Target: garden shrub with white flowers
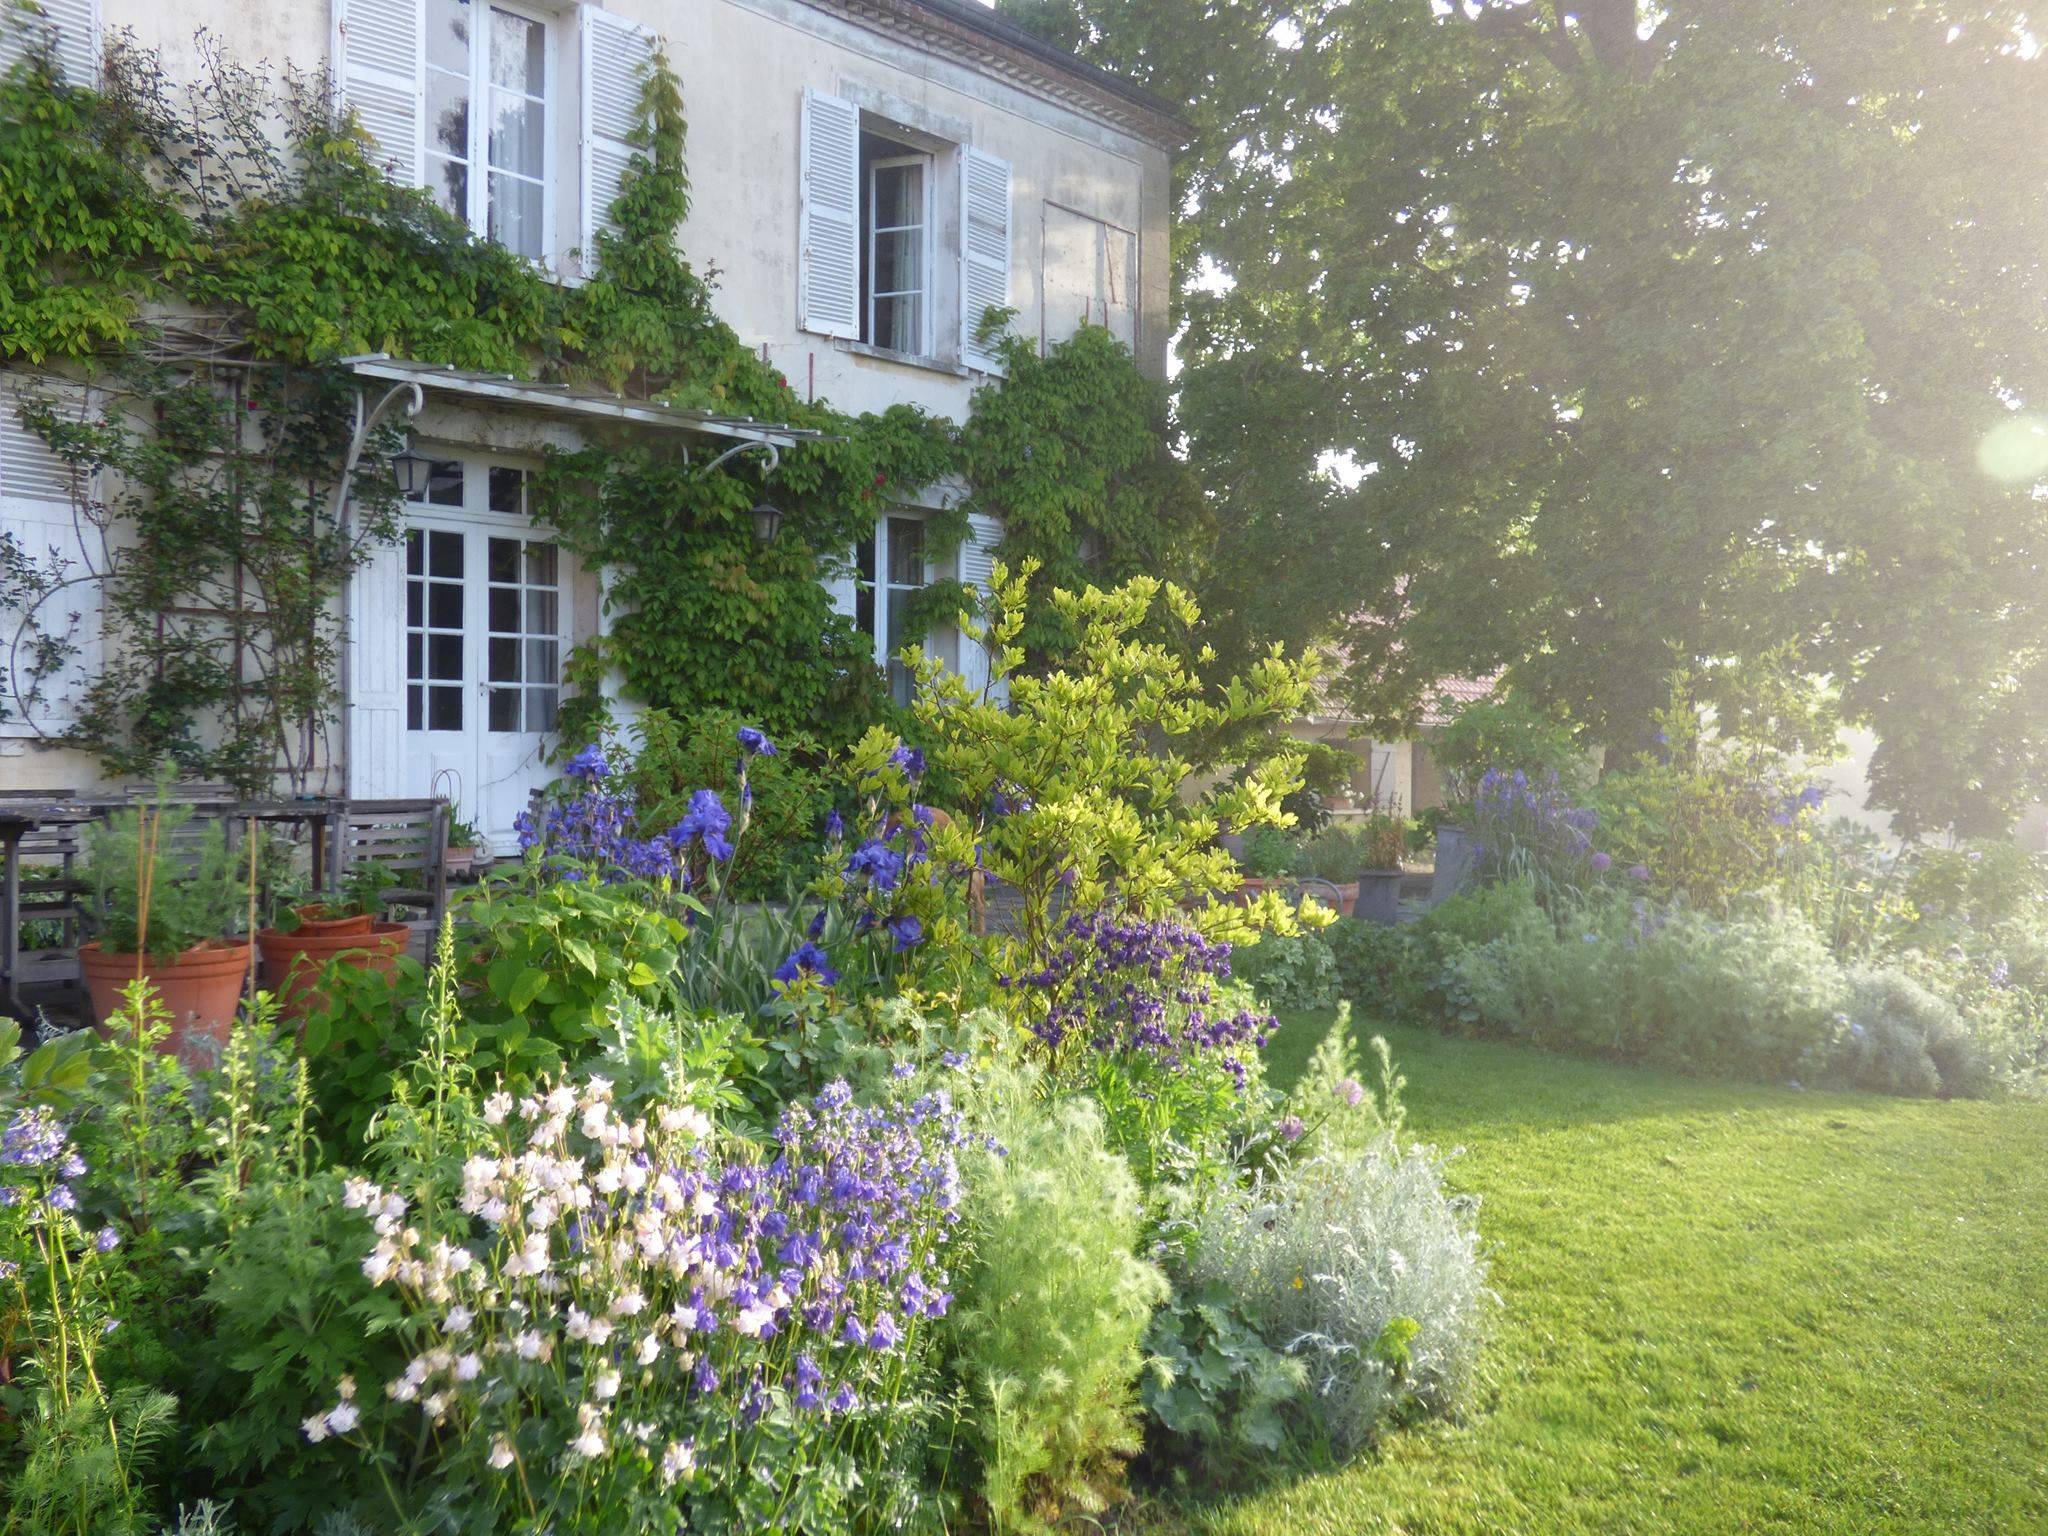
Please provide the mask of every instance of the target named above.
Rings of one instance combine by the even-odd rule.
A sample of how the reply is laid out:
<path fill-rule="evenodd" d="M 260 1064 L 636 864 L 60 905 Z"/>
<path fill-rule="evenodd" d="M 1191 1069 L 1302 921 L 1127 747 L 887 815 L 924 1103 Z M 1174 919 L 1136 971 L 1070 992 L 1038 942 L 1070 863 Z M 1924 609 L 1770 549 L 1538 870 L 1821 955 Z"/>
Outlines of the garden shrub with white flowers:
<path fill-rule="evenodd" d="M 525 856 L 458 900 L 429 967 L 326 979 L 317 1011 L 289 1028 L 260 996 L 239 1020 L 217 1071 L 193 1071 L 157 1051 L 168 1021 L 140 984 L 102 1038 L 70 1037 L 0 1061 L 0 1216 L 7 1309 L 0 1321 L 0 1471 L 14 1531 L 84 1536 L 223 1522 L 251 1531 L 600 1532 L 659 1530 L 838 1532 L 1046 1529 L 1206 1468 L 1259 1476 L 1255 1459 L 1209 1458 L 1200 1426 L 1234 1426 L 1305 1465 L 1352 1457 L 1388 1424 L 1455 1403 L 1484 1330 L 1485 1274 L 1473 1209 L 1445 1194 L 1433 1153 L 1397 1144 L 1397 1085 L 1369 1095 L 1340 1061 L 1286 1099 L 1266 1084 L 1260 1053 L 1275 1021 L 1230 969 L 1234 940 L 1302 916 L 1233 902 L 1236 868 L 1214 843 L 1218 825 L 1283 821 L 1292 749 L 1252 729 L 1295 697 L 1291 663 L 1210 691 L 1134 633 L 1160 589 L 1144 582 L 1059 602 L 1079 639 L 1041 675 L 1012 677 L 1015 714 L 939 689 L 920 704 L 921 745 L 879 728 L 792 779 L 771 733 L 724 717 L 716 783 L 678 789 L 671 745 L 645 773 L 617 743 L 585 747 L 522 828 Z M 1280 1296 L 1246 1245 L 1248 1222 L 1350 1232 L 1341 1266 L 1306 1299 Z M 743 870 L 771 775 L 784 890 L 766 902 Z M 1182 798 L 1204 736 L 1249 770 L 1205 798 Z M 991 876 L 1024 889 L 1022 925 L 991 921 Z M 1246 1369 L 1216 1374 L 1202 1364 L 1217 1339 Z M 789 830 L 795 799 L 823 807 L 805 837 Z"/>

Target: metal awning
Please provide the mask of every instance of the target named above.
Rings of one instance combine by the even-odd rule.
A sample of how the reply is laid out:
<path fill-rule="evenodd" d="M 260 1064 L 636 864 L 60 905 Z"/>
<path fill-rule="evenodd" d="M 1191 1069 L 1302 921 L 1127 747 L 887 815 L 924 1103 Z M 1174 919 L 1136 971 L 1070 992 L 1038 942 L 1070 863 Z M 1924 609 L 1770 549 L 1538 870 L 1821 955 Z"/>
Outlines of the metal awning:
<path fill-rule="evenodd" d="M 424 391 L 573 419 L 592 419 L 649 427 L 686 431 L 748 443 L 762 443 L 783 449 L 800 443 L 842 440 L 821 431 L 747 417 L 721 415 L 559 383 L 534 382 L 506 374 L 465 370 L 446 365 L 402 360 L 378 352 L 340 359 L 358 378 L 416 385 Z"/>

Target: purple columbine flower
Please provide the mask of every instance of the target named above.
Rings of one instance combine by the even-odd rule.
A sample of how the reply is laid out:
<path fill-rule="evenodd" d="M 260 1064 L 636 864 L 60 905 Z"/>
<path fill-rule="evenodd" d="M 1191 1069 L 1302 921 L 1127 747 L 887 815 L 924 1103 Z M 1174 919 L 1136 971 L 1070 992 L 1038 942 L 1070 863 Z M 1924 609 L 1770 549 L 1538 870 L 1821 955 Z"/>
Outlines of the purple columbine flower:
<path fill-rule="evenodd" d="M 755 727 L 743 726 L 736 733 L 736 739 L 741 748 L 749 755 L 760 756 L 779 756 L 777 748 L 769 737 L 761 730 Z"/>
<path fill-rule="evenodd" d="M 109 1253 L 119 1246 L 121 1239 L 119 1234 L 113 1226 L 109 1225 L 101 1228 L 95 1238 L 95 1247 L 100 1254 Z"/>
<path fill-rule="evenodd" d="M 1613 861 L 1611 856 L 1603 851 L 1595 851 L 1592 855 L 1590 860 L 1591 868 L 1597 873 L 1603 873 L 1611 868 Z"/>

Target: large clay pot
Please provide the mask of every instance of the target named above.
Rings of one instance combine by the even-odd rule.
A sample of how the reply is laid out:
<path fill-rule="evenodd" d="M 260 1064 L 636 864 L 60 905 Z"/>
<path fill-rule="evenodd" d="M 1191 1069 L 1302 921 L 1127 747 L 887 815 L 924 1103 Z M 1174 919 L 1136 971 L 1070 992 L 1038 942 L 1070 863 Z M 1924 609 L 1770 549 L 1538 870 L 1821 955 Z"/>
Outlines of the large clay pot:
<path fill-rule="evenodd" d="M 1355 917 L 1390 927 L 1398 922 L 1400 892 L 1405 875 L 1401 869 L 1361 871 L 1358 894 L 1354 907 Z"/>
<path fill-rule="evenodd" d="M 1242 878 L 1239 888 L 1224 898 L 1226 904 L 1243 907 L 1252 905 L 1266 891 L 1285 891 L 1293 882 L 1283 877 L 1260 877 L 1248 876 Z"/>
<path fill-rule="evenodd" d="M 353 913 L 332 917 L 324 915 L 330 910 L 320 903 L 294 908 L 294 915 L 300 920 L 296 933 L 310 935 L 369 934 L 373 919 L 370 913 Z"/>
<path fill-rule="evenodd" d="M 375 922 L 365 919 L 364 931 L 318 934 L 309 933 L 304 927 L 289 934 L 266 928 L 256 935 L 262 958 L 259 984 L 278 999 L 282 1017 L 299 1019 L 325 1002 L 316 985 L 330 960 L 357 968 L 389 974 L 406 948 L 411 933 L 408 924 L 397 922 Z"/>
<path fill-rule="evenodd" d="M 1350 916 L 1355 915 L 1360 894 L 1360 883 L 1355 880 L 1347 883 L 1335 883 L 1335 905 L 1339 916 Z"/>
<path fill-rule="evenodd" d="M 478 858 L 478 849 L 475 845 L 451 846 L 446 847 L 444 855 L 444 872 L 451 877 L 466 875 L 472 871 Z"/>
<path fill-rule="evenodd" d="M 161 1048 L 191 1068 L 215 1065 L 227 1040 L 252 960 L 253 947 L 248 941 L 212 940 L 185 951 L 170 961 L 157 961 L 131 954 L 104 952 L 96 940 L 80 946 L 80 962 L 96 1025 L 104 1035 L 108 1021 L 120 1008 L 120 990 L 140 975 L 155 988 L 171 1018 L 171 1032 Z"/>

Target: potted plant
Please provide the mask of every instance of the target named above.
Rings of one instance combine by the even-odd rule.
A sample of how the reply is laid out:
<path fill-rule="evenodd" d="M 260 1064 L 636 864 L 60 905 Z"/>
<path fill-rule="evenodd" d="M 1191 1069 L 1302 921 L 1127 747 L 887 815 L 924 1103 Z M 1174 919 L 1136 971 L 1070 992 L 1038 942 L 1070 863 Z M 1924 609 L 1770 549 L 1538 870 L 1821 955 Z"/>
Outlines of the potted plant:
<path fill-rule="evenodd" d="M 1324 881 L 1335 888 L 1335 904 L 1338 914 L 1348 916 L 1354 913 L 1360 890 L 1358 875 L 1362 854 L 1360 841 L 1346 828 L 1332 827 L 1311 838 L 1296 851 L 1293 869 L 1298 878 Z"/>
<path fill-rule="evenodd" d="M 1407 846 L 1408 823 L 1396 810 L 1375 805 L 1363 817 L 1355 831 L 1360 855 L 1358 876 L 1359 890 L 1354 909 L 1356 917 L 1390 926 L 1397 921 L 1401 883 L 1406 875 L 1401 863 Z"/>
<path fill-rule="evenodd" d="M 451 804 L 450 808 L 445 857 L 446 872 L 451 876 L 468 874 L 474 868 L 483 840 L 474 825 L 462 817 L 459 805 Z"/>
<path fill-rule="evenodd" d="M 244 861 L 228 851 L 224 826 L 215 821 L 181 850 L 178 833 L 191 819 L 192 807 L 160 804 L 124 810 L 85 831 L 85 871 L 98 938 L 80 946 L 80 963 L 95 1021 L 102 1032 L 120 1007 L 119 990 L 137 978 L 148 982 L 160 997 L 172 1021 L 164 1049 L 191 1065 L 209 1064 L 225 1044 L 250 969 L 253 947 L 246 934 L 234 936 L 248 916 L 248 885 Z"/>
<path fill-rule="evenodd" d="M 314 908 L 320 915 L 311 921 L 303 920 L 304 907 L 288 908 L 275 925 L 256 934 L 261 957 L 260 984 L 278 999 L 283 1018 L 300 1019 L 322 1003 L 316 982 L 330 963 L 389 974 L 406 950 L 411 931 L 406 923 L 384 921 L 383 891 L 397 882 L 393 870 L 373 860 L 353 868 L 336 899 Z"/>
<path fill-rule="evenodd" d="M 1235 856 L 1243 875 L 1239 891 L 1241 901 L 1247 903 L 1265 891 L 1280 888 L 1287 883 L 1287 874 L 1294 857 L 1294 845 L 1285 832 L 1275 827 L 1261 825 L 1242 834 L 1240 849 Z"/>

